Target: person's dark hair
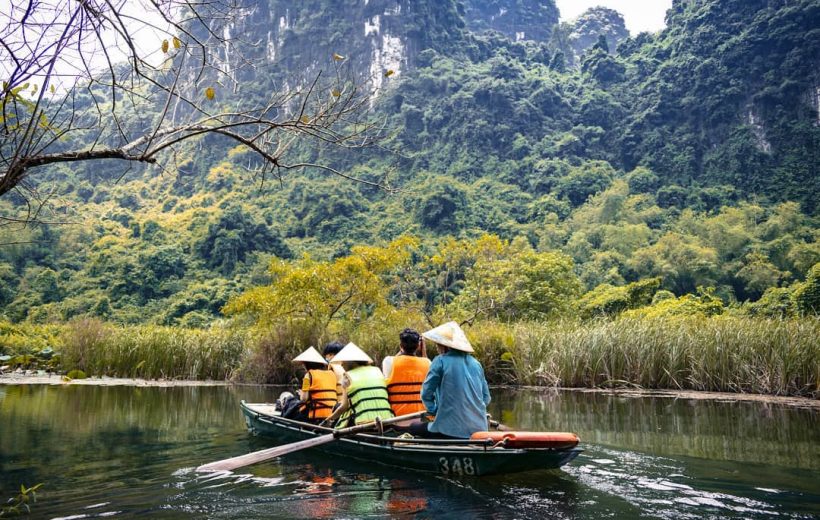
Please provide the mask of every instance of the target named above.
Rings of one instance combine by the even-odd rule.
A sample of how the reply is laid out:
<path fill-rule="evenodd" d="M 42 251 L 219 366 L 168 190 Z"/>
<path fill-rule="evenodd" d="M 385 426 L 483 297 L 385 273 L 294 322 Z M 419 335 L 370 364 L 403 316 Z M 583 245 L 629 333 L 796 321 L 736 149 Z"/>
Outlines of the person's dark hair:
<path fill-rule="evenodd" d="M 320 363 L 308 362 L 304 362 L 303 364 L 307 370 L 325 369 L 327 365 Z"/>
<path fill-rule="evenodd" d="M 326 356 L 330 354 L 335 355 L 339 353 L 344 347 L 341 343 L 335 341 L 329 343 L 324 346 L 323 352 L 323 356 Z"/>
<path fill-rule="evenodd" d="M 418 347 L 421 338 L 418 332 L 413 329 L 405 328 L 399 335 L 401 349 L 408 354 L 414 354 Z"/>

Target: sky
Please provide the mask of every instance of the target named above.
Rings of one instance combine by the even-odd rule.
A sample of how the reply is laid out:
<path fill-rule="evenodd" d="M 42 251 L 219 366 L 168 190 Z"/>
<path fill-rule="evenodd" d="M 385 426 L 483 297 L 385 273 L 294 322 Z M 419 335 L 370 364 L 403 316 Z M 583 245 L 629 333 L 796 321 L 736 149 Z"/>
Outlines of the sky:
<path fill-rule="evenodd" d="M 645 31 L 654 32 L 661 30 L 665 27 L 664 19 L 666 10 L 670 8 L 673 0 L 555 0 L 560 12 L 562 21 L 574 19 L 590 7 L 601 6 L 616 10 L 624 16 L 626 26 L 632 35 Z"/>
<path fill-rule="evenodd" d="M 108 0 L 120 7 L 120 14 L 130 27 L 139 55 L 150 64 L 157 66 L 162 63 L 165 56 L 161 50 L 162 41 L 173 37 L 169 32 L 158 27 L 166 24 L 152 6 L 151 0 Z M 96 72 L 106 70 L 107 64 L 102 46 L 90 32 L 85 32 L 82 47 L 83 61 L 73 45 L 63 51 L 54 66 L 54 71 L 49 84 L 61 92 L 71 87 L 78 78 L 87 78 L 86 63 Z M 51 43 L 57 40 L 62 31 L 63 25 L 78 6 L 76 0 L 43 0 L 36 3 L 28 18 L 32 23 L 27 24 L 26 39 L 33 46 L 40 35 L 44 35 L 43 41 Z M 16 55 L 22 59 L 31 59 L 31 54 L 23 43 L 23 34 L 18 23 L 30 4 L 24 0 L 0 0 L 0 39 L 14 49 Z M 126 48 L 122 39 L 117 37 L 113 30 L 103 32 L 106 49 L 115 63 L 126 58 Z M 6 48 L 0 47 L 0 76 L 5 80 L 16 67 Z M 37 74 L 30 82 L 42 85 L 42 74 Z M 41 62 L 46 63 L 51 59 L 52 53 L 44 52 Z M 46 49 L 45 44 L 38 49 Z M 76 38 L 69 40 L 75 42 Z"/>

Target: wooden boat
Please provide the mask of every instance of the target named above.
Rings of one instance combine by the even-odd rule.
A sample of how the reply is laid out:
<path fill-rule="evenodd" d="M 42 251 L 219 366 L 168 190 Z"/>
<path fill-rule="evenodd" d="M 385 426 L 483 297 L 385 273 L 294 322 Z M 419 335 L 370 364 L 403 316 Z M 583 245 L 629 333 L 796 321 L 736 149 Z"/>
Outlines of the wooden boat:
<path fill-rule="evenodd" d="M 334 442 L 313 448 L 333 455 L 343 456 L 405 468 L 454 476 L 479 476 L 558 468 L 568 463 L 584 450 L 574 447 L 576 443 L 558 442 L 555 448 L 515 448 L 506 446 L 509 435 L 489 436 L 478 439 L 453 440 L 402 438 L 390 432 L 379 434 L 375 432 L 358 434 L 339 438 Z M 279 444 L 306 440 L 333 432 L 332 429 L 281 417 L 273 404 L 253 404 L 242 401 L 241 406 L 248 429 L 254 434 L 269 437 Z"/>

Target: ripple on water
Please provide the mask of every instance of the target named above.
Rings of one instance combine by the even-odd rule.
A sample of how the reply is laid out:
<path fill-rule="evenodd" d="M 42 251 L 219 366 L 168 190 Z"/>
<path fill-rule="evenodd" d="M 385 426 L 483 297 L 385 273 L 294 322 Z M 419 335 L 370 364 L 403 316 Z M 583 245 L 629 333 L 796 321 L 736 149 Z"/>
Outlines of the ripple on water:
<path fill-rule="evenodd" d="M 644 512 L 666 518 L 720 518 L 728 516 L 741 517 L 759 517 L 780 516 L 773 506 L 759 500 L 727 493 L 715 492 L 698 489 L 677 462 L 670 459 L 633 452 L 624 452 L 596 447 L 591 448 L 599 455 L 604 454 L 606 458 L 590 455 L 579 457 L 580 465 L 567 467 L 567 472 L 575 476 L 584 484 L 605 493 L 618 497 L 641 508 Z M 680 480 L 690 481 L 685 483 Z"/>

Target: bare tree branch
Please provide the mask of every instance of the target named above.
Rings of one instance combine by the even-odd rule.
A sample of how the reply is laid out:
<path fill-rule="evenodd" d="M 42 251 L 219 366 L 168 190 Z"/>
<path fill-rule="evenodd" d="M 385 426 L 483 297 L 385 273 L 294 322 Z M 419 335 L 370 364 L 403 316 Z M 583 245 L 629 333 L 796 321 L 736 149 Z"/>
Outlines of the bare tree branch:
<path fill-rule="evenodd" d="M 243 8 L 233 0 L 40 0 L 12 6 L 11 13 L 0 15 L 0 72 L 3 82 L 0 92 L 0 197 L 14 191 L 36 206 L 49 200 L 33 193 L 37 172 L 50 165 L 110 159 L 154 165 L 174 160 L 177 147 L 209 135 L 220 135 L 242 145 L 258 157 L 263 166 L 257 169 L 262 184 L 270 174 L 281 181 L 283 172 L 299 169 L 319 169 L 348 180 L 390 190 L 386 184 L 357 178 L 331 166 L 314 162 L 287 162 L 287 155 L 297 143 L 308 142 L 350 149 L 372 146 L 383 138 L 384 127 L 370 119 L 369 112 L 373 92 L 351 83 L 335 64 L 335 74 L 295 79 L 260 103 L 258 96 L 241 96 L 237 70 L 255 67 L 253 61 L 244 57 L 239 49 L 247 44 L 214 29 L 243 14 Z M 150 50 L 144 49 L 145 39 L 136 36 L 142 30 L 158 35 Z M 31 207 L 27 212 L 28 218 L 38 218 L 41 210 Z M 219 52 L 232 52 L 231 59 L 220 60 Z"/>

